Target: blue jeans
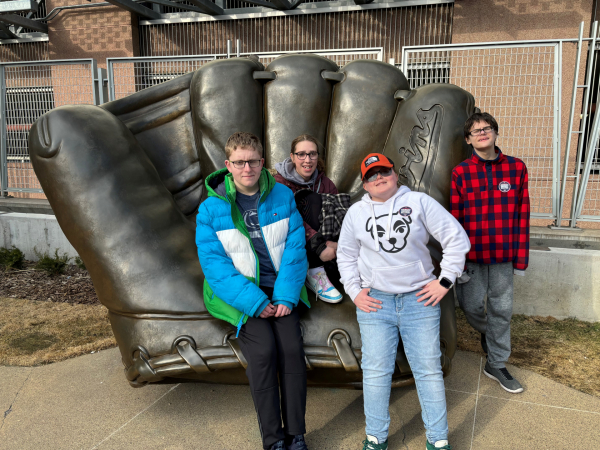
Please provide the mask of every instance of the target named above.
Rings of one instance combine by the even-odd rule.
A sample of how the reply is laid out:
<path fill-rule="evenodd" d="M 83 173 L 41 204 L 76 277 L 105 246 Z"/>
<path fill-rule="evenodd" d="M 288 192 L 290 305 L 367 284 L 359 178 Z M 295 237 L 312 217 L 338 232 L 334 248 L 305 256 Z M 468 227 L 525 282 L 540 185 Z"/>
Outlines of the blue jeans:
<path fill-rule="evenodd" d="M 417 302 L 416 291 L 403 294 L 393 294 L 371 289 L 369 295 L 383 302 L 381 311 L 367 313 L 357 308 L 357 315 L 361 333 L 362 345 L 362 360 L 364 403 L 364 408 L 366 419 L 366 434 L 376 437 L 381 442 L 387 440 L 390 421 L 389 405 L 392 377 L 395 367 L 395 360 L 400 336 L 402 340 L 405 352 L 415 380 L 428 442 L 433 444 L 439 440 L 448 440 L 448 429 L 445 390 L 441 365 L 440 334 L 439 330 L 441 311 L 439 305 L 432 307 Z"/>

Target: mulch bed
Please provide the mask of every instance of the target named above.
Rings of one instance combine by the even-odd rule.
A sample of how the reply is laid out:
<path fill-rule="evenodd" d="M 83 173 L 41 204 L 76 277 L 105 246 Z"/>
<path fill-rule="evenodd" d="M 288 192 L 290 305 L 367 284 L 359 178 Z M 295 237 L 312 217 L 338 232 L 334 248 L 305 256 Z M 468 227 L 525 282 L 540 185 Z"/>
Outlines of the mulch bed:
<path fill-rule="evenodd" d="M 91 305 L 100 304 L 93 286 L 89 273 L 85 270 L 73 265 L 68 266 L 63 274 L 53 276 L 44 271 L 34 269 L 35 263 L 27 260 L 23 270 L 11 270 L 5 271 L 0 268 L 0 297 L 78 304 L 84 304 Z"/>

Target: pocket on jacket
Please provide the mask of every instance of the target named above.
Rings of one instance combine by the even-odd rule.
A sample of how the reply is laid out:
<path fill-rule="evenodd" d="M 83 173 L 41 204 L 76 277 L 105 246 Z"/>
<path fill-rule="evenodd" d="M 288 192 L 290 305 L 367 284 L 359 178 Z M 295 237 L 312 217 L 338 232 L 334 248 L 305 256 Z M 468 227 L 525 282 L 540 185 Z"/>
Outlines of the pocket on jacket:
<path fill-rule="evenodd" d="M 373 280 L 372 287 L 385 292 L 394 293 L 402 293 L 409 292 L 415 289 L 419 283 L 427 279 L 427 275 L 421 261 L 416 261 L 404 265 L 376 268 L 372 268 Z"/>

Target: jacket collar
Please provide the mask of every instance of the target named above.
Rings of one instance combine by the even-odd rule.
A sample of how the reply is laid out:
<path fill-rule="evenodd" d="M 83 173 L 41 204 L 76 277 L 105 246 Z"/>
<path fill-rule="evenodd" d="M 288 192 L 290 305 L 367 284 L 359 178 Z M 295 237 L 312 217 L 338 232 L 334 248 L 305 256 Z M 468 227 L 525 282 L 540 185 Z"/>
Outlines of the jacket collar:
<path fill-rule="evenodd" d="M 215 172 L 214 172 L 207 177 L 205 181 L 205 185 L 207 189 L 208 197 L 214 196 L 231 203 L 235 203 L 236 193 L 236 189 L 233 178 L 226 167 Z M 259 189 L 261 193 L 261 198 L 263 198 L 270 193 L 276 183 L 274 178 L 267 169 L 263 168 L 259 180 Z M 224 191 L 225 195 L 222 195 L 223 189 L 219 189 L 219 185 L 224 184 L 225 189 Z"/>
<path fill-rule="evenodd" d="M 470 161 L 479 165 L 485 165 L 487 161 L 493 163 L 491 164 L 496 164 L 501 162 L 504 161 L 505 157 L 500 148 L 496 146 L 495 147 L 495 151 L 496 149 L 497 156 L 495 159 L 491 160 L 485 160 L 478 156 L 476 152 L 474 150 L 471 157 Z"/>

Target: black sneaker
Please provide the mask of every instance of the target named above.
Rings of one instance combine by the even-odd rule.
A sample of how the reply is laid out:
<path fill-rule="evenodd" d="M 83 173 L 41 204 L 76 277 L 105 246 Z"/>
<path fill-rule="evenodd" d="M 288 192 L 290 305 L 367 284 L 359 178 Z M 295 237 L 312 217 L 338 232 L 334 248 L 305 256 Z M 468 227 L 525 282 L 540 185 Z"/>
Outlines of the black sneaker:
<path fill-rule="evenodd" d="M 286 450 L 284 440 L 280 440 L 273 444 L 270 448 L 270 450 Z"/>
<path fill-rule="evenodd" d="M 487 361 L 484 370 L 484 374 L 490 378 L 495 380 L 499 382 L 500 386 L 508 392 L 513 393 L 519 393 L 523 391 L 523 387 L 521 385 L 517 380 L 513 378 L 506 368 L 500 368 L 498 369 L 490 367 Z"/>
<path fill-rule="evenodd" d="M 484 353 L 487 357 L 488 351 L 486 338 L 486 334 L 482 333 L 481 334 L 481 346 Z"/>
<path fill-rule="evenodd" d="M 304 435 L 295 435 L 292 440 L 291 444 L 290 444 L 286 446 L 286 450 L 308 450 L 308 448 L 306 444 L 304 439 Z"/>

